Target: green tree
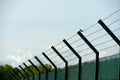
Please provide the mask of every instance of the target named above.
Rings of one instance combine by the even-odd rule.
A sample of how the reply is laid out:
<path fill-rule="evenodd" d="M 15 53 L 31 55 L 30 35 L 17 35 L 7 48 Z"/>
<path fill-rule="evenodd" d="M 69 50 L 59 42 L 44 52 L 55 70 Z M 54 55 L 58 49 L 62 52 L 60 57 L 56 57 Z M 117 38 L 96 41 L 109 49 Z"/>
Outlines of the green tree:
<path fill-rule="evenodd" d="M 52 70 L 52 66 L 49 64 L 45 64 L 45 66 L 48 70 L 50 73 Z"/>

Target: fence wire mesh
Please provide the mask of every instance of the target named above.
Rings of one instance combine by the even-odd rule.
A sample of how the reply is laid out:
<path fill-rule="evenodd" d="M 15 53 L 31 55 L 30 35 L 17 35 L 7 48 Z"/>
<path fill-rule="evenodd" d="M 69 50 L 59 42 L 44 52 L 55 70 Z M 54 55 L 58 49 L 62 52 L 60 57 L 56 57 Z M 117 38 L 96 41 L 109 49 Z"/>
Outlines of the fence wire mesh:
<path fill-rule="evenodd" d="M 79 80 L 119 80 L 120 72 L 120 47 L 101 26 L 99 23 L 95 23 L 94 25 L 90 26 L 86 29 L 82 30 L 80 30 L 84 35 L 97 50 L 98 50 L 99 54 L 99 58 L 98 79 L 95 79 L 96 73 L 96 55 L 95 53 L 86 43 L 79 35 L 75 34 L 72 36 L 66 39 L 75 50 L 82 59 L 81 70 L 81 79 Z M 53 64 L 47 59 L 46 58 L 42 53 L 36 57 L 41 61 L 41 63 L 37 60 L 34 58 L 31 59 L 32 63 L 39 69 L 39 71 L 27 61 L 25 63 L 30 69 L 29 71 L 22 63 L 20 66 L 23 68 L 18 67 L 17 67 L 20 71 L 25 77 L 29 77 L 29 80 L 33 80 L 32 76 L 36 77 L 33 79 L 35 80 L 73 80 L 78 80 L 79 75 L 79 60 L 76 56 L 71 50 L 71 49 L 66 46 L 65 43 L 61 42 L 54 46 L 58 52 L 57 54 L 52 48 L 48 49 L 50 50 L 45 51 L 46 56 L 54 63 L 57 68 L 57 73 L 55 73 L 55 68 Z M 107 17 L 103 19 L 104 22 L 110 30 L 114 33 L 116 37 L 120 40 L 120 26 L 119 28 L 120 22 L 120 18 L 116 15 L 120 14 L 120 9 L 115 12 L 111 14 Z M 11 80 L 14 78 L 18 80 L 24 80 L 24 79 L 19 77 L 23 77 L 19 72 L 15 76 L 15 73 L 10 72 L 5 74 L 4 74 L 7 78 L 3 78 L 3 79 L 1 77 L 1 80 L 8 80 L 8 78 Z M 33 71 L 34 75 L 31 74 L 30 71 L 31 70 Z M 65 61 L 67 61 L 68 64 L 67 68 Z M 47 76 L 47 72 L 45 71 L 48 71 L 48 78 L 46 78 Z M 56 79 L 55 78 L 55 74 L 57 74 L 57 75 Z M 61 57 L 61 55 L 64 59 L 64 61 Z M 11 78 L 8 77 L 12 76 L 13 78 Z M 59 52 L 60 54 L 59 56 L 58 54 Z M 68 69 L 67 71 L 66 73 L 66 69 Z M 39 76 L 39 72 L 40 70 L 40 74 Z M 38 78 L 40 75 L 40 79 Z M 20 75 L 21 76 L 16 76 L 18 75 Z M 25 79 L 27 80 L 28 80 L 28 78 Z"/>

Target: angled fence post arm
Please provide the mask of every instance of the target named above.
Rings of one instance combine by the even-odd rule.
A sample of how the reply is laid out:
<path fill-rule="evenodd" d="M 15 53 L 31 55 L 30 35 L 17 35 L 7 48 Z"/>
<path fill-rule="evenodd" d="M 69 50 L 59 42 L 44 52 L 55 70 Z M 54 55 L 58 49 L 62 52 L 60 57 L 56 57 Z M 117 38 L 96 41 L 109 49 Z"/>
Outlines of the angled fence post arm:
<path fill-rule="evenodd" d="M 113 39 L 120 47 L 120 41 L 114 34 L 107 26 L 102 20 L 99 20 L 98 22 L 103 28 Z"/>
<path fill-rule="evenodd" d="M 45 66 L 37 57 L 36 55 L 35 58 L 45 69 L 46 71 L 46 80 L 48 80 L 48 70 Z"/>
<path fill-rule="evenodd" d="M 15 80 L 15 78 L 14 78 L 9 74 L 11 73 L 7 73 L 5 77 L 5 80 L 6 80 L 6 78 L 10 79 L 11 80 L 11 79 Z"/>
<path fill-rule="evenodd" d="M 7 77 L 5 77 L 6 80 L 6 78 L 10 79 L 11 80 L 11 79 L 16 80 L 16 78 L 10 75 L 13 73 L 9 72 L 7 73 Z"/>
<path fill-rule="evenodd" d="M 19 66 L 23 71 L 27 77 L 27 80 L 29 80 L 29 75 L 19 64 Z"/>
<path fill-rule="evenodd" d="M 18 80 L 22 79 L 21 78 L 21 76 L 19 75 L 17 70 L 15 69 L 13 72 L 13 74 L 16 74 L 13 76 L 18 78 Z"/>
<path fill-rule="evenodd" d="M 15 75 L 11 70 L 9 73 L 9 75 L 12 77 L 13 77 L 14 80 L 18 80 L 17 79 Z M 13 76 L 11 76 L 11 75 L 12 75 Z"/>
<path fill-rule="evenodd" d="M 11 77 L 15 78 L 15 80 L 17 79 L 18 80 L 21 78 L 20 75 L 16 74 L 19 73 L 15 70 L 17 69 L 14 69 L 9 72 L 11 76 Z"/>
<path fill-rule="evenodd" d="M 119 46 L 120 48 L 120 41 L 116 36 L 107 26 L 102 20 L 99 20 L 98 22 L 103 28 L 112 38 Z M 120 67 L 120 58 L 119 60 L 119 67 Z M 119 74 L 119 80 L 120 78 L 120 73 Z M 119 72 L 120 72 L 120 68 L 119 68 Z M 119 55 L 120 57 L 120 54 Z"/>
<path fill-rule="evenodd" d="M 81 56 L 77 53 L 73 47 L 64 39 L 63 41 L 66 45 L 75 55 L 79 60 L 79 63 L 78 67 L 79 65 L 79 69 L 78 72 L 79 70 L 78 75 L 78 80 L 81 80 L 81 72 L 82 60 Z"/>
<path fill-rule="evenodd" d="M 32 65 L 38 72 L 38 80 L 40 80 L 41 76 L 41 72 L 40 71 L 37 67 L 37 65 L 36 67 L 34 63 L 33 65 L 33 63 L 30 59 L 28 60 Z"/>
<path fill-rule="evenodd" d="M 15 80 L 14 79 L 13 76 L 10 75 L 8 71 L 7 73 L 3 73 L 1 77 L 3 79 L 1 80 L 6 80 L 6 78 L 10 80 L 11 79 Z"/>
<path fill-rule="evenodd" d="M 99 78 L 99 52 L 97 50 L 87 39 L 79 30 L 77 33 L 85 42 L 95 53 L 96 55 L 96 65 L 95 76 L 95 80 L 98 80 Z"/>
<path fill-rule="evenodd" d="M 12 79 L 16 80 L 17 79 L 16 76 L 18 75 L 14 74 L 17 72 L 14 72 L 12 69 L 9 73 L 8 71 L 9 77 L 9 79 Z"/>
<path fill-rule="evenodd" d="M 32 80 L 34 80 L 34 74 L 32 70 L 24 63 L 23 62 L 24 65 L 29 71 L 32 75 Z"/>
<path fill-rule="evenodd" d="M 20 78 L 18 79 L 22 79 L 20 75 L 18 73 L 20 72 L 16 71 L 17 74 L 16 75 Z"/>
<path fill-rule="evenodd" d="M 23 80 L 25 80 L 25 77 L 22 73 L 18 68 L 15 68 L 20 74 L 22 76 Z"/>
<path fill-rule="evenodd" d="M 66 59 L 62 56 L 54 46 L 51 47 L 56 54 L 64 61 L 65 65 L 65 80 L 68 80 L 68 63 Z"/>
<path fill-rule="evenodd" d="M 50 59 L 45 53 L 42 53 L 47 60 L 54 66 L 55 70 L 54 80 L 57 80 L 57 67 Z"/>

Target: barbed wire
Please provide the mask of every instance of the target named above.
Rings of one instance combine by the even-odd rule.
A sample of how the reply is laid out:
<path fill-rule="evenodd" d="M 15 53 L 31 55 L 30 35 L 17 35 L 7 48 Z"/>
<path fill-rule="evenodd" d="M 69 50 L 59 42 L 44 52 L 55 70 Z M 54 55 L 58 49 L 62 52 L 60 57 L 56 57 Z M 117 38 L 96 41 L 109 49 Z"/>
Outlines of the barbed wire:
<path fill-rule="evenodd" d="M 108 33 L 104 34 L 98 37 L 91 40 L 89 41 L 92 42 L 94 41 L 107 35 L 107 34 Z M 79 47 L 84 45 L 85 44 L 87 43 L 84 43 L 79 45 L 73 48 L 75 48 L 75 49 Z M 67 52 L 68 51 L 70 50 L 68 49 L 66 50 L 60 53 L 62 53 L 62 54 Z M 112 31 L 115 32 L 119 30 L 120 30 L 120 28 L 118 28 Z M 90 48 L 85 48 L 87 49 L 81 50 L 83 51 L 88 49 Z M 79 39 L 78 38 L 78 40 L 79 40 Z M 111 38 L 111 40 L 112 40 L 112 39 Z M 76 39 L 76 41 L 77 41 L 77 40 Z"/>
<path fill-rule="evenodd" d="M 108 26 L 110 26 L 115 23 L 119 21 L 120 21 L 120 18 L 118 18 L 118 19 L 109 24 Z"/>
<path fill-rule="evenodd" d="M 114 12 L 107 16 L 108 17 L 103 18 L 103 21 L 107 19 L 120 11 L 120 9 L 118 9 L 118 10 Z M 86 31 L 92 28 L 98 24 L 99 23 L 96 23 L 92 25 L 83 30 L 84 31 Z M 102 30 L 103 29 L 99 29 L 99 30 L 93 32 L 87 35 L 87 37 L 90 35 L 94 34 Z M 119 21 L 120 21 L 120 18 L 116 20 L 108 25 L 109 26 Z M 70 37 L 66 39 L 69 40 L 78 35 L 76 34 L 75 34 Z M 43 52 L 47 53 L 50 49 L 51 51 L 51 48 L 45 51 Z M 59 42 L 59 43 L 54 46 L 57 46 L 59 45 L 63 42 Z M 81 39 L 77 40 L 71 43 L 72 44 L 80 40 Z M 59 50 L 65 47 L 65 45 L 63 46 L 62 47 L 57 50 Z M 93 40 L 91 41 L 93 41 L 97 39 L 97 38 Z M 35 58 L 30 58 L 33 59 Z M 104 35 L 106 35 L 105 33 Z M 51 54 L 53 54 L 52 52 Z M 38 56 L 40 56 L 39 54 Z M 100 38 L 100 37 L 99 36 L 99 38 Z M 106 48 L 105 47 L 105 49 L 106 49 Z"/>
<path fill-rule="evenodd" d="M 112 39 L 108 40 L 104 42 L 100 43 L 96 45 L 95 46 L 95 47 L 99 45 L 101 45 L 108 42 L 112 41 Z M 96 40 L 108 34 L 104 34 L 104 35 L 98 37 L 90 41 L 91 42 Z M 91 48 L 87 48 L 85 49 L 77 52 L 79 53 L 89 49 Z M 119 30 L 120 30 L 120 28 L 118 28 L 112 31 L 115 32 Z M 62 54 L 68 51 L 71 51 L 69 49 L 63 52 L 61 52 Z M 81 46 L 85 44 L 84 42 L 82 45 L 79 45 L 74 48 L 76 48 Z M 63 57 L 68 57 L 74 54 L 70 54 L 68 55 Z M 57 58 L 57 55 L 51 58 L 54 59 L 56 56 Z M 44 58 L 44 56 L 43 56 L 39 59 Z M 57 59 L 57 60 L 61 60 L 59 59 L 61 58 Z M 24 62 L 27 63 L 29 61 Z M 33 57 L 31 60 L 34 59 Z M 120 37 L 119 35 L 118 38 Z M 24 64 L 19 64 L 22 65 Z M 47 61 L 47 60 L 46 59 L 46 61 Z M 45 62 L 45 61 L 44 60 L 44 62 Z"/>
<path fill-rule="evenodd" d="M 107 19 L 116 13 L 120 11 L 120 9 L 118 9 L 118 10 L 114 12 L 108 16 L 103 19 L 103 21 Z M 84 31 L 86 31 L 91 28 L 97 25 L 99 23 L 96 23 L 92 25 L 83 30 Z M 103 29 L 99 29 L 98 31 L 93 32 L 88 35 L 87 36 L 87 37 L 102 30 Z M 108 25 L 109 26 L 115 23 L 120 20 L 120 18 L 116 20 Z M 75 34 L 70 37 L 65 40 L 69 40 L 76 36 L 78 34 Z M 62 42 L 61 42 L 56 45 L 56 46 L 60 45 Z M 59 49 L 59 50 L 63 48 L 66 46 L 64 46 Z M 75 42 L 77 42 L 76 40 Z M 73 41 L 72 43 L 74 43 Z"/>
<path fill-rule="evenodd" d="M 118 9 L 118 10 L 109 15 L 103 19 L 103 21 L 107 19 L 116 13 L 120 11 L 120 9 Z M 99 23 L 96 23 L 92 25 L 83 30 L 84 31 L 86 31 L 91 28 L 97 25 Z M 103 29 L 100 29 L 91 33 L 86 36 L 87 37 L 98 32 L 102 30 Z M 119 21 L 120 19 L 120 18 L 114 21 L 107 26 L 109 26 Z M 74 34 L 74 35 L 66 39 L 67 40 L 69 40 L 76 36 L 78 34 Z M 71 43 L 74 43 L 80 40 L 81 39 L 77 40 Z M 65 47 L 65 45 L 59 49 L 57 50 L 59 50 Z M 61 41 L 61 43 L 62 43 L 62 42 Z M 59 44 L 60 44 L 60 43 L 59 42 Z"/>
<path fill-rule="evenodd" d="M 120 9 L 117 10 L 106 17 L 102 19 L 105 20 L 109 18 L 120 11 Z"/>
<path fill-rule="evenodd" d="M 119 45 L 116 44 L 105 48 L 103 48 L 97 51 L 107 50 L 106 49 L 112 48 Z M 82 55 L 82 57 L 85 56 L 90 55 L 95 52 L 90 52 L 92 53 L 88 53 L 84 55 Z M 75 59 L 77 58 L 73 58 L 69 60 L 66 61 L 70 61 Z"/>
<path fill-rule="evenodd" d="M 100 44 L 104 44 L 113 40 L 111 38 L 110 40 L 100 43 L 94 46 L 98 46 Z M 79 53 L 90 49 L 91 48 L 87 48 L 85 49 L 80 51 L 76 51 Z M 72 56 L 74 54 L 70 54 L 66 56 L 63 56 L 67 58 Z M 90 53 L 86 54 L 83 56 L 90 54 Z M 119 37 L 120 37 L 120 36 L 119 35 Z M 106 48 L 105 47 L 105 49 L 106 49 Z M 59 60 L 59 59 L 58 58 L 58 60 Z M 71 60 L 72 60 L 72 59 L 71 58 Z"/>
<path fill-rule="evenodd" d="M 95 31 L 85 36 L 88 37 L 94 34 L 103 30 L 102 28 L 100 29 Z M 109 24 L 107 25 L 110 26 L 119 21 L 120 21 L 120 18 L 116 20 Z M 70 43 L 71 44 L 75 43 L 81 40 L 82 39 L 79 39 Z M 65 45 L 63 46 L 62 47 L 57 50 L 59 50 L 65 47 Z"/>
<path fill-rule="evenodd" d="M 85 36 L 88 37 L 94 34 L 103 30 L 102 28 L 100 29 L 95 31 Z M 109 24 L 108 26 L 110 26 L 115 23 L 119 21 L 120 21 L 120 18 L 116 20 Z M 70 43 L 71 44 L 75 43 L 81 40 L 82 39 L 79 39 Z M 120 29 L 119 27 L 118 29 Z"/>

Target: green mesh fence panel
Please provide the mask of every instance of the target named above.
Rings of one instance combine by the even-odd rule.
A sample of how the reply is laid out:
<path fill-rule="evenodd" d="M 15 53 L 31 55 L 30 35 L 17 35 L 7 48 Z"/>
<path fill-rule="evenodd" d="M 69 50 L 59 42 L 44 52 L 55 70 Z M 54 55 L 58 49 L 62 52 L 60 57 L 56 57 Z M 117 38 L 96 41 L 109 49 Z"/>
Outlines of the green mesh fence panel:
<path fill-rule="evenodd" d="M 78 66 L 73 66 L 69 68 L 68 71 L 68 79 L 71 80 L 78 80 Z"/>
<path fill-rule="evenodd" d="M 57 80 L 65 80 L 65 70 L 64 69 L 60 71 L 58 71 Z M 54 72 L 49 72 L 48 76 L 48 80 L 54 80 Z M 46 75 L 44 74 L 42 75 L 41 76 L 41 80 L 46 80 Z M 35 80 L 38 80 L 38 77 L 36 77 Z"/>
<path fill-rule="evenodd" d="M 64 69 L 60 71 L 59 71 L 57 76 L 57 80 L 65 80 L 65 69 Z"/>
<path fill-rule="evenodd" d="M 92 63 L 90 62 L 88 63 L 84 63 L 82 66 L 82 80 L 95 80 L 95 63 L 93 61 Z"/>
<path fill-rule="evenodd" d="M 46 80 L 46 75 L 41 75 L 41 80 Z"/>
<path fill-rule="evenodd" d="M 99 80 L 119 80 L 119 58 L 114 58 L 116 59 L 105 60 L 107 61 L 101 61 L 99 65 L 99 72 L 100 70 L 99 75 Z M 82 65 L 82 80 L 95 80 L 95 62 L 88 62 L 83 64 Z M 78 80 L 78 65 L 73 66 L 69 67 L 68 72 L 68 80 Z M 58 71 L 57 80 L 65 80 L 65 71 L 64 69 L 60 71 Z M 48 80 L 54 80 L 54 72 L 50 72 L 49 75 Z M 41 78 L 41 80 L 45 80 L 45 75 L 42 75 Z M 37 78 L 34 80 L 38 80 Z"/>
<path fill-rule="evenodd" d="M 48 80 L 54 80 L 54 72 L 50 72 L 48 75 Z"/>
<path fill-rule="evenodd" d="M 114 59 L 109 60 L 102 62 L 104 61 L 100 62 L 100 68 L 99 79 L 102 80 L 119 80 L 119 63 L 118 65 L 119 61 L 119 58 Z"/>

